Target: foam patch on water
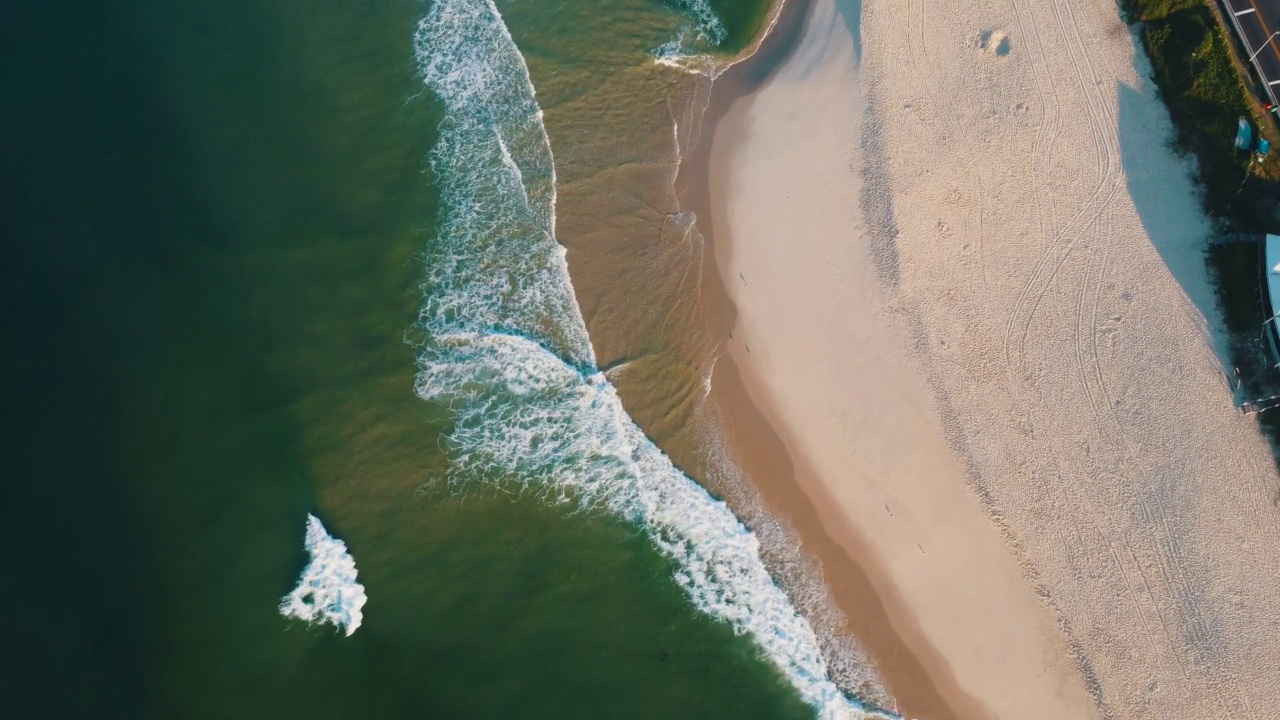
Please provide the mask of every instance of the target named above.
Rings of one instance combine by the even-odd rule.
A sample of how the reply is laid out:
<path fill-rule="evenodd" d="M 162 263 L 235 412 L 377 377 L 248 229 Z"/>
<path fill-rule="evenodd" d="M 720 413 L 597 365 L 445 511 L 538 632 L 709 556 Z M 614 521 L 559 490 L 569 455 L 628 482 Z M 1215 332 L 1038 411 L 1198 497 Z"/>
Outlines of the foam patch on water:
<path fill-rule="evenodd" d="M 694 22 L 682 24 L 674 37 L 650 52 L 657 63 L 700 74 L 711 74 L 717 66 L 716 60 L 706 53 L 726 40 L 727 34 L 720 19 L 705 0 L 678 0 L 678 4 Z"/>
<path fill-rule="evenodd" d="M 460 330 L 512 332 L 527 335 L 579 367 L 594 366 L 594 357 L 568 277 L 563 248 L 554 240 L 555 171 L 550 148 L 525 65 L 495 8 L 484 0 L 438 0 L 415 34 L 415 53 L 426 84 L 445 105 L 447 111 L 431 161 L 442 192 L 439 234 L 425 253 L 428 291 L 421 318 L 433 335 Z"/>
<path fill-rule="evenodd" d="M 695 73 L 703 75 L 714 76 L 719 65 L 715 58 L 705 53 L 692 49 L 693 44 L 689 40 L 690 35 L 694 32 L 690 27 L 686 26 L 680 30 L 679 36 L 650 51 L 655 63 L 679 69 L 686 72 Z"/>
<path fill-rule="evenodd" d="M 720 19 L 706 0 L 678 0 L 678 5 L 694 18 L 696 22 L 695 29 L 701 40 L 713 46 L 718 46 L 726 39 L 727 33 Z"/>
<path fill-rule="evenodd" d="M 299 619 L 312 624 L 330 624 L 344 631 L 349 637 L 360 627 L 363 618 L 362 609 L 368 600 L 363 586 L 357 580 L 357 571 L 354 559 L 349 553 L 344 542 L 329 535 L 319 519 L 309 513 L 304 542 L 311 559 L 299 578 L 297 587 L 282 599 L 279 610 L 282 615 Z"/>
<path fill-rule="evenodd" d="M 439 235 L 426 253 L 427 279 L 420 323 L 428 338 L 418 353 L 417 395 L 450 408 L 454 419 L 446 444 L 451 457 L 450 482 L 476 483 L 502 478 L 549 499 L 609 510 L 645 528 L 657 547 L 677 563 L 676 580 L 697 608 L 751 638 L 823 718 L 894 717 L 845 698 L 829 678 L 815 633 L 764 568 L 756 537 L 719 501 L 678 470 L 629 418 L 613 388 L 596 366 L 555 231 L 554 164 L 525 63 L 491 0 L 437 0 L 419 26 L 414 43 L 424 83 L 448 109 L 430 160 L 443 196 Z"/>

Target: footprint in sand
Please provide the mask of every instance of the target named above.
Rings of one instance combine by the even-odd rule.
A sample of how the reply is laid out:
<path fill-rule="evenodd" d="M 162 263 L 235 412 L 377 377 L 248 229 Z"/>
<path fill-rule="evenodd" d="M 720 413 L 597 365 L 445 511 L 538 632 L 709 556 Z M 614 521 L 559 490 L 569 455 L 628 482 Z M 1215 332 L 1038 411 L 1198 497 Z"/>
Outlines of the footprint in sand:
<path fill-rule="evenodd" d="M 985 30 L 980 33 L 978 39 L 978 48 L 994 56 L 1002 58 L 1008 56 L 1012 49 L 1011 40 L 1007 32 L 1003 30 L 998 29 L 996 30 Z"/>

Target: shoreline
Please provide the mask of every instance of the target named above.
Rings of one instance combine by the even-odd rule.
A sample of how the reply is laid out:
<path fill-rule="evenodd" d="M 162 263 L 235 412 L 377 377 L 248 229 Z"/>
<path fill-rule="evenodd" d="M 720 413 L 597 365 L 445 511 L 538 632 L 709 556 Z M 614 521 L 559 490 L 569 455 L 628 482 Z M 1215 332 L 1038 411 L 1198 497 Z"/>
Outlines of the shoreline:
<path fill-rule="evenodd" d="M 1118 18 L 1096 7 L 1067 9 L 1045 0 L 1015 6 L 983 1 L 963 9 L 927 1 L 914 7 L 871 0 L 858 16 L 872 47 L 843 77 L 827 76 L 830 53 L 850 53 L 834 32 L 810 47 L 803 63 L 744 64 L 737 95 L 729 72 L 713 89 L 696 156 L 680 168 L 681 207 L 695 212 L 712 254 L 707 271 L 727 293 L 726 330 L 709 400 L 726 418 L 726 437 L 769 513 L 788 523 L 824 569 L 826 583 L 904 714 L 937 718 L 903 692 L 905 672 L 915 668 L 954 717 L 1253 716 L 1278 698 L 1276 636 L 1264 579 L 1279 571 L 1274 459 L 1255 423 L 1236 412 L 1211 341 L 1218 322 L 1203 258 L 1205 228 L 1184 159 L 1170 150 L 1168 111 L 1150 87 L 1148 59 Z M 871 629 L 888 631 L 914 662 L 897 664 L 861 623 L 875 600 L 887 619 Z M 849 591 L 859 568 L 867 595 Z M 876 45 L 875 38 L 906 38 L 902 45 Z"/>
<path fill-rule="evenodd" d="M 955 457 L 923 369 L 914 364 L 904 320 L 886 300 L 864 311 L 869 333 L 887 343 L 877 351 L 900 354 L 901 365 L 913 368 L 895 382 L 915 385 L 897 396 L 873 398 L 908 405 L 906 411 L 877 410 L 886 422 L 897 423 L 900 435 L 878 439 L 927 445 L 924 463 L 872 456 L 886 473 L 881 479 L 863 477 L 852 487 L 836 488 L 830 451 L 823 469 L 810 453 L 825 451 L 822 440 L 804 442 L 817 422 L 803 419 L 814 407 L 799 409 L 793 390 L 778 388 L 779 366 L 750 351 L 750 338 L 736 343 L 730 329 L 717 338 L 728 348 L 716 360 L 709 400 L 722 420 L 725 439 L 769 514 L 789 524 L 807 555 L 819 561 L 826 590 L 847 619 L 847 630 L 867 652 L 879 677 L 905 717 L 934 718 L 1018 717 L 1022 715 L 1089 717 L 1096 711 L 1068 642 L 992 518 L 972 492 L 963 461 Z M 744 294 L 747 278 L 731 270 L 744 253 L 730 227 L 741 210 L 724 180 L 785 166 L 791 150 L 775 138 L 746 138 L 749 109 L 801 45 L 816 6 L 831 14 L 830 0 L 808 0 L 784 7 L 777 26 L 755 54 L 717 77 L 702 123 L 702 135 L 692 156 L 682 166 L 676 183 L 682 209 L 696 213 L 699 230 L 711 248 L 706 271 L 723 290 L 723 311 L 727 327 L 743 330 L 744 311 L 730 287 Z M 975 546 L 976 561 L 954 551 L 948 561 L 904 560 L 906 550 L 926 552 L 922 545 L 880 539 L 889 529 L 856 508 L 870 492 L 882 500 L 890 496 L 899 514 L 912 515 L 921 541 Z M 759 144 L 770 160 L 745 172 L 727 167 L 733 155 Z M 785 187 L 821 196 L 831 189 L 801 182 L 793 186 L 780 183 L 751 200 L 761 204 L 778 203 Z M 957 605 L 979 616 L 958 624 L 944 602 L 927 602 L 926 593 L 957 592 Z M 820 38 L 819 47 L 807 49 L 805 74 L 827 62 L 832 38 Z M 848 146 L 827 149 L 838 157 L 855 150 L 864 127 L 860 107 Z M 884 279 L 876 257 L 866 257 L 863 279 L 878 287 Z M 1009 662 L 989 657 L 984 637 L 1011 645 Z M 859 77 L 851 85 L 822 85 L 813 92 L 865 91 Z M 917 486 L 904 492 L 880 492 L 885 481 Z M 864 348 L 854 343 L 834 352 L 857 355 Z M 747 307 L 746 322 L 771 310 Z M 753 218 L 761 225 L 774 221 L 767 211 Z M 1006 680 L 1026 686 L 1003 694 Z M 962 683 L 952 663 L 959 663 L 967 675 Z M 793 133 L 795 144 L 804 145 L 808 137 Z M 911 474 L 941 476 L 931 483 Z M 804 363 L 790 367 L 791 372 L 807 372 Z M 758 245 L 746 255 L 771 252 Z M 811 336 L 830 334 L 811 325 Z M 773 267 L 790 260 L 774 255 Z M 819 136 L 827 128 L 817 124 L 811 128 Z M 841 252 L 839 239 L 826 249 Z M 959 574 L 947 564 L 969 567 Z M 897 517 L 885 502 L 883 513 Z M 784 323 L 805 322 L 795 315 Z M 953 507 L 960 521 L 947 517 Z M 951 528 L 937 531 L 929 522 Z"/>
<path fill-rule="evenodd" d="M 770 419 L 775 414 L 760 406 L 748 389 L 759 381 L 745 378 L 732 352 L 717 356 L 709 399 L 727 435 L 721 439 L 728 444 L 770 516 L 786 521 L 803 546 L 802 552 L 819 561 L 826 590 L 848 622 L 847 630 L 872 659 L 874 672 L 897 703 L 895 710 L 910 718 L 987 718 L 990 712 L 958 688 L 945 660 L 920 639 L 917 627 L 897 628 L 889 619 L 885 606 L 902 603 L 894 589 L 878 590 L 872 577 L 883 580 L 884 572 L 866 552 L 865 543 L 854 528 L 846 528 L 844 545 L 825 530 L 818 506 L 829 504 L 828 497 L 815 497 L 799 482 L 795 459 Z M 735 103 L 757 92 L 800 43 L 815 0 L 779 0 L 777 13 L 760 40 L 741 57 L 724 66 L 715 77 L 693 151 L 680 165 L 675 186 L 681 209 L 697 215 L 697 228 L 713 251 L 705 255 L 704 285 L 718 286 L 717 300 L 724 324 L 717 340 L 725 341 L 738 315 L 719 270 L 721 252 L 731 251 L 732 238 L 715 230 L 722 212 L 711 196 L 712 151 L 717 130 Z M 760 482 L 762 475 L 772 476 L 773 482 Z"/>

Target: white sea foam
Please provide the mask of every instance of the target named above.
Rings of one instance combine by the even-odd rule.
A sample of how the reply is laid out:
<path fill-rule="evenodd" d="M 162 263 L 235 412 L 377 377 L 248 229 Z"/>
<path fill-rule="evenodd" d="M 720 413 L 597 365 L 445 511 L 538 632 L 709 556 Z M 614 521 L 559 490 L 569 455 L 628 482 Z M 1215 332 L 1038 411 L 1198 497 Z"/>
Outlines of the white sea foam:
<path fill-rule="evenodd" d="M 696 30 L 701 39 L 713 46 L 718 46 L 726 39 L 727 33 L 719 17 L 714 11 L 706 0 L 678 0 L 678 4 L 696 19 Z"/>
<path fill-rule="evenodd" d="M 312 624 L 332 624 L 350 636 L 360 627 L 363 618 L 362 609 L 368 600 L 363 586 L 358 582 L 356 565 L 344 542 L 329 535 L 319 519 L 309 513 L 304 543 L 311 559 L 299 578 L 297 587 L 282 599 L 279 610 L 283 616 L 297 618 Z"/>
<path fill-rule="evenodd" d="M 525 63 L 491 0 L 437 0 L 419 25 L 414 42 L 424 83 L 448 108 L 430 161 L 443 193 L 439 235 L 426 253 L 427 279 L 420 321 L 429 339 L 420 348 L 416 393 L 452 409 L 450 481 L 467 483 L 509 478 L 543 497 L 607 509 L 644 527 L 658 548 L 677 562 L 676 579 L 697 609 L 729 623 L 737 633 L 749 635 L 822 717 L 894 717 L 847 700 L 829 678 L 813 629 L 770 576 L 760 558 L 757 539 L 725 506 L 675 467 L 626 414 L 616 392 L 596 366 L 554 228 L 554 168 L 550 148 Z"/>
<path fill-rule="evenodd" d="M 674 37 L 653 50 L 651 54 L 657 63 L 678 68 L 684 71 L 710 75 L 717 66 L 717 61 L 706 52 L 711 48 L 720 45 L 727 36 L 723 24 L 705 0 L 679 0 L 679 4 L 694 21 L 693 23 L 683 22 Z"/>
<path fill-rule="evenodd" d="M 714 77 L 718 75 L 719 63 L 714 57 L 706 53 L 690 50 L 687 38 L 691 30 L 687 27 L 681 30 L 678 37 L 654 49 L 651 53 L 655 63 L 679 69 L 685 72 L 694 73 Z"/>
<path fill-rule="evenodd" d="M 651 53 L 657 62 L 676 67 L 682 67 L 686 60 L 699 55 L 690 48 L 690 37 L 696 33 L 690 25 L 682 25 L 676 36 L 654 49 Z"/>

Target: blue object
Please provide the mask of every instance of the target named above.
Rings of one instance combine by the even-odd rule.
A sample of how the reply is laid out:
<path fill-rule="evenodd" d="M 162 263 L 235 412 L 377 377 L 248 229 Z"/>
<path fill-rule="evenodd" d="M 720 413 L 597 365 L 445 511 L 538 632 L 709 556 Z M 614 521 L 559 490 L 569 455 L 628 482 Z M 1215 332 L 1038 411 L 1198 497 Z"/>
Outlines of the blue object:
<path fill-rule="evenodd" d="M 1260 138 L 1256 150 L 1256 154 L 1259 161 L 1265 158 L 1271 148 L 1270 142 L 1265 138 Z"/>
<path fill-rule="evenodd" d="M 1238 121 L 1238 130 L 1235 142 L 1235 146 L 1237 150 L 1246 150 L 1250 148 L 1252 144 L 1252 126 L 1246 118 L 1240 117 Z"/>

